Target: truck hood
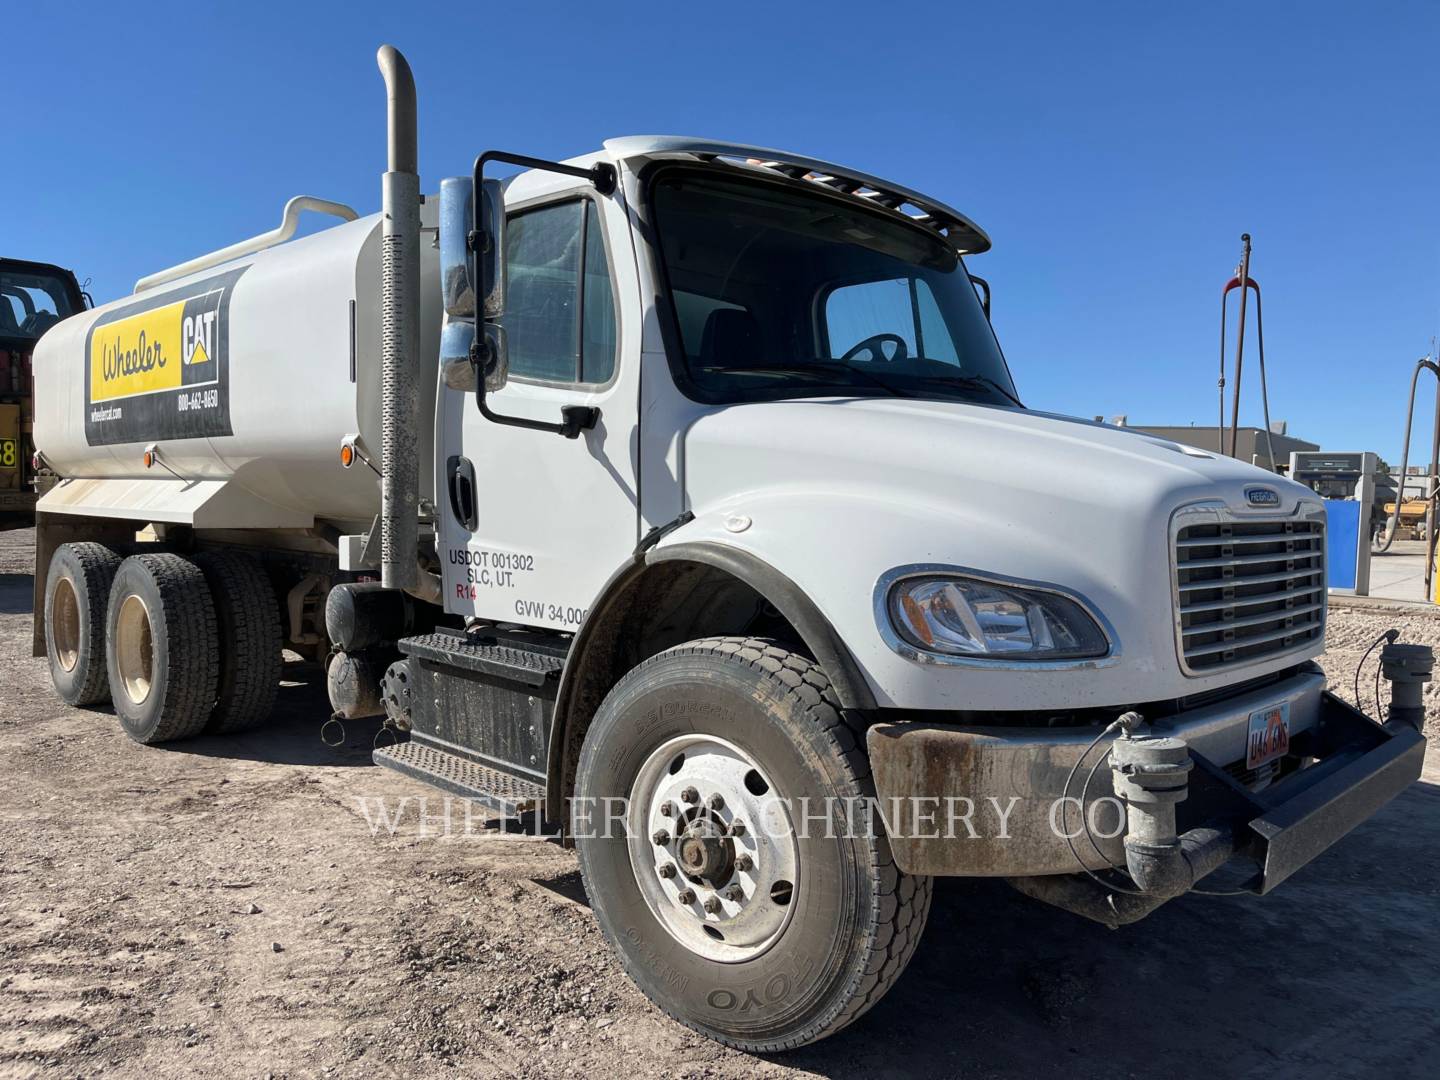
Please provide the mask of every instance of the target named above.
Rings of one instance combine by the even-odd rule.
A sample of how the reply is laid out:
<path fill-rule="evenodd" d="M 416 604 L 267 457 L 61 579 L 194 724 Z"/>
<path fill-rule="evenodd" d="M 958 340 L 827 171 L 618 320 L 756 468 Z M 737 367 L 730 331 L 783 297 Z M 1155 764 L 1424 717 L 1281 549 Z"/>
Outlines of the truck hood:
<path fill-rule="evenodd" d="M 1262 484 L 1282 495 L 1282 511 L 1311 492 L 1259 468 L 1204 450 L 1126 429 L 1054 414 L 961 402 L 866 398 L 809 400 L 746 405 L 707 415 L 691 426 L 684 443 L 686 486 L 695 510 L 706 498 L 722 498 L 742 476 L 763 475 L 770 482 L 835 483 L 848 488 L 874 482 L 893 494 L 965 508 L 968 515 L 998 512 L 1004 520 L 1028 519 L 1031 526 L 1060 523 L 1078 507 L 1108 506 L 1117 509 L 1219 496 L 1238 509 L 1247 509 L 1243 488 Z"/>
<path fill-rule="evenodd" d="M 832 398 L 735 406 L 701 415 L 685 432 L 680 450 L 685 494 L 697 520 L 668 541 L 705 540 L 746 548 L 800 586 L 824 612 L 872 677 L 878 700 L 903 707 L 1039 708 L 1121 704 L 1180 697 L 1279 670 L 1320 651 L 1317 645 L 1245 668 L 1195 678 L 1184 673 L 1177 658 L 1172 590 L 1171 517 L 1179 507 L 1201 502 L 1240 517 L 1286 518 L 1319 504 L 1310 490 L 1249 464 L 1126 429 L 1017 408 L 906 399 Z M 1035 672 L 1020 676 L 964 668 L 964 692 L 920 693 L 893 661 L 877 632 L 874 590 L 887 571 L 922 564 L 949 566 L 1057 586 L 1084 598 L 1111 623 L 1121 646 L 1100 671 Z M 1274 494 L 1270 504 L 1257 510 L 1247 493 L 1260 487 Z M 1027 694 L 1016 697 L 1017 678 L 1026 679 Z"/>

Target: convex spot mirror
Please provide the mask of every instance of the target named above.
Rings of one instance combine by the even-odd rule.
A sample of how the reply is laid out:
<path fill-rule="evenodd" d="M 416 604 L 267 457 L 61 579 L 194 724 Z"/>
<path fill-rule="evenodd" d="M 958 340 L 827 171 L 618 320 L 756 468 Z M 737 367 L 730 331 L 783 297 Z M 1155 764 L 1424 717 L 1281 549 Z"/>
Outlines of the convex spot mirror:
<path fill-rule="evenodd" d="M 482 373 L 486 392 L 502 390 L 508 380 L 508 350 L 504 328 L 496 324 L 484 324 L 485 343 L 482 349 L 472 349 L 475 342 L 475 324 L 468 320 L 447 322 L 442 331 L 441 348 L 441 365 L 444 384 L 451 389 L 463 391 L 475 391 L 478 385 L 477 370 Z"/>

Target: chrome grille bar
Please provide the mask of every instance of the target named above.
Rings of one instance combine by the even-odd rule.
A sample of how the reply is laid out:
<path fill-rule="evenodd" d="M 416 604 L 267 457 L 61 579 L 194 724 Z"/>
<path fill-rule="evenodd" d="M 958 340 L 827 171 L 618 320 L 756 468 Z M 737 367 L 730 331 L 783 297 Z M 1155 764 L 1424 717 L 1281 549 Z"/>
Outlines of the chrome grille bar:
<path fill-rule="evenodd" d="M 1323 637 L 1325 617 L 1324 552 L 1323 518 L 1318 515 L 1281 520 L 1234 517 L 1219 509 L 1207 509 L 1181 519 L 1173 535 L 1172 578 L 1176 607 L 1177 649 L 1183 669 L 1190 675 L 1203 675 L 1239 667 L 1309 648 Z"/>

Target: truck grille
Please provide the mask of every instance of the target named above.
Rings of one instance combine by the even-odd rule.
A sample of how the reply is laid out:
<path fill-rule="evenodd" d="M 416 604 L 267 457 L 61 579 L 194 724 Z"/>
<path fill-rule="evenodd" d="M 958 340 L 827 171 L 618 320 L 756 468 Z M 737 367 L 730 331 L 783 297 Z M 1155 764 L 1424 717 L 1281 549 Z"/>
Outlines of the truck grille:
<path fill-rule="evenodd" d="M 1175 534 L 1175 577 L 1178 645 L 1182 668 L 1190 675 L 1201 675 L 1251 663 L 1308 646 L 1323 637 L 1326 599 L 1324 577 L 1324 519 L 1246 520 L 1217 520 L 1213 518 L 1181 527 Z"/>

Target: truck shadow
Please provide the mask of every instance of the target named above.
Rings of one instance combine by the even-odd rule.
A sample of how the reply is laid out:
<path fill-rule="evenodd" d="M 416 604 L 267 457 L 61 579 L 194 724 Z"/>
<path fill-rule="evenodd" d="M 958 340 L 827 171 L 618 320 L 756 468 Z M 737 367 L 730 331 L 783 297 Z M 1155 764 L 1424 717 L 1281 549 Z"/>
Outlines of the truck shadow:
<path fill-rule="evenodd" d="M 345 767 L 372 766 L 371 754 L 376 736 L 384 725 L 382 716 L 327 725 L 331 715 L 324 672 L 319 665 L 287 663 L 274 710 L 267 723 L 251 731 L 225 735 L 209 735 L 160 747 L 179 753 L 282 764 Z"/>
<path fill-rule="evenodd" d="M 0 614 L 30 614 L 33 603 L 34 576 L 30 573 L 0 573 Z"/>
<path fill-rule="evenodd" d="M 1393 1075 L 1422 1071 L 1440 1029 L 1439 938 L 1432 930 L 1440 910 L 1440 865 L 1414 856 L 1440 839 L 1440 787 L 1420 783 L 1265 899 L 1191 896 L 1172 902 L 1138 924 L 1114 931 L 1020 896 L 1000 881 L 941 879 L 925 934 L 916 957 L 891 994 L 837 1037 L 775 1061 L 833 1077 L 967 1075 L 1027 1077 L 1063 1073 L 1068 1077 Z"/>

